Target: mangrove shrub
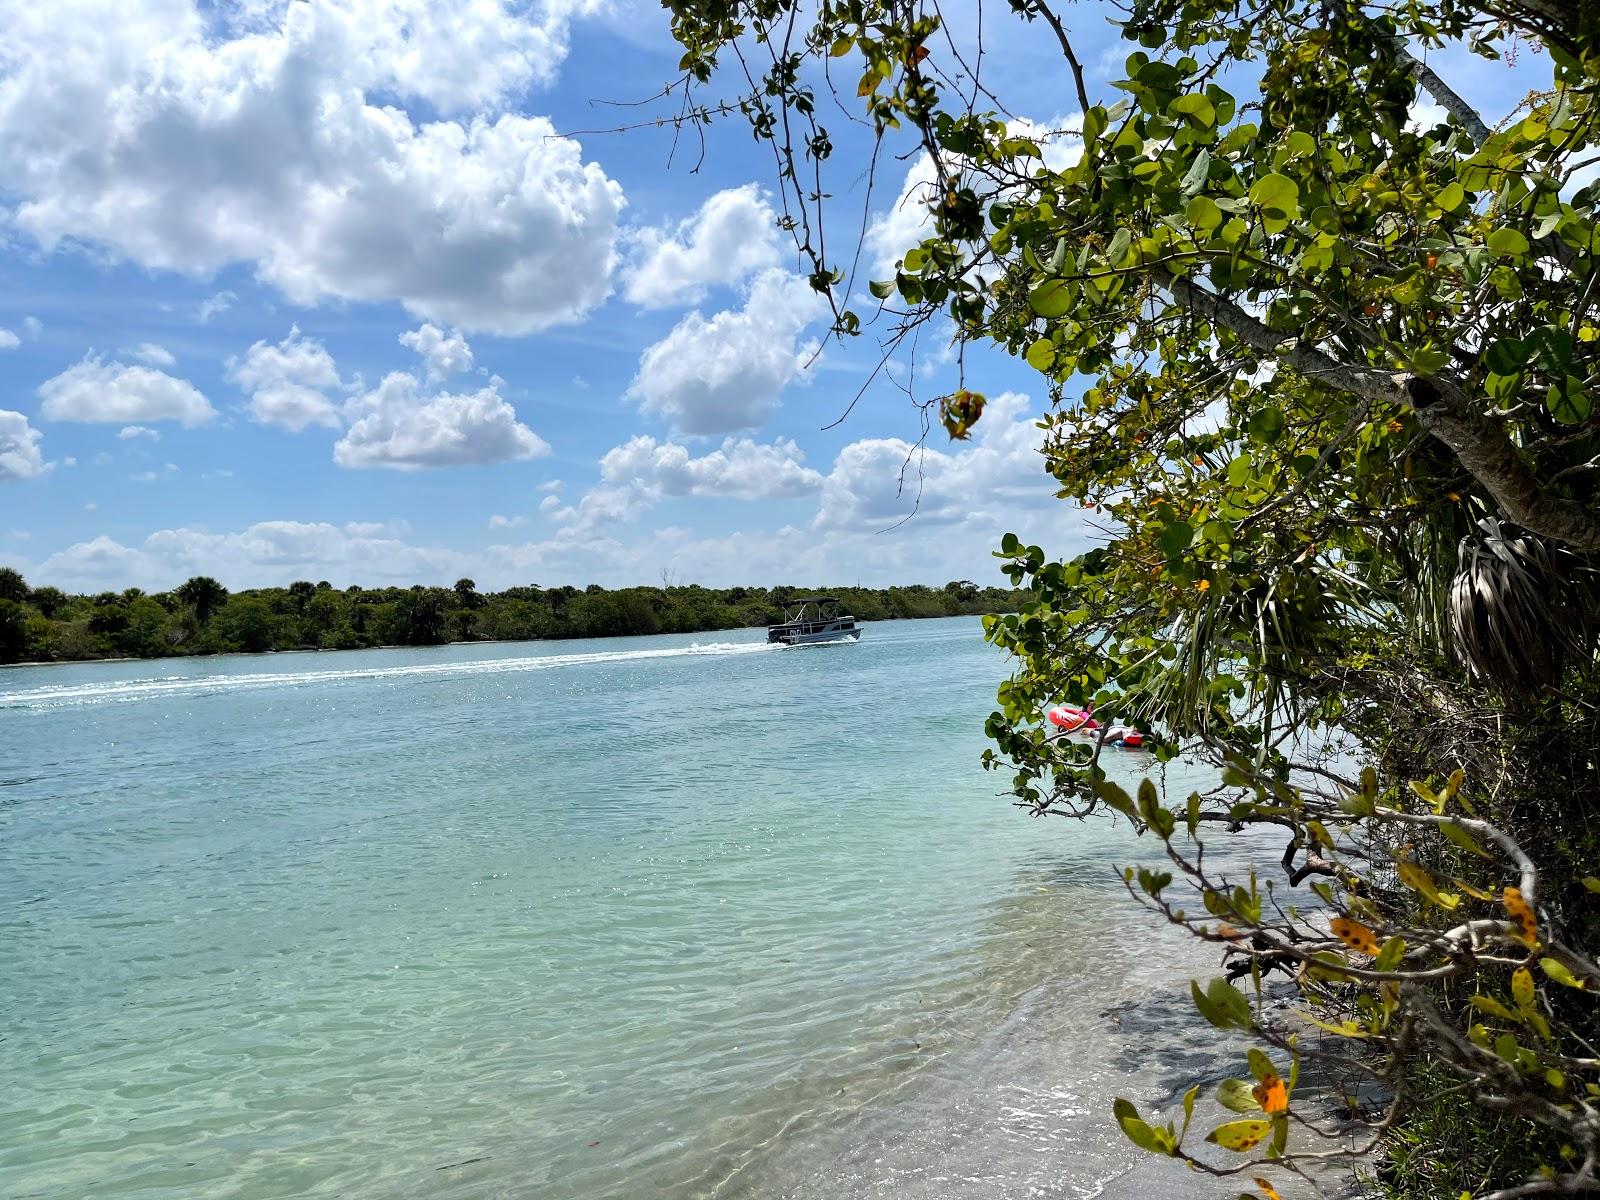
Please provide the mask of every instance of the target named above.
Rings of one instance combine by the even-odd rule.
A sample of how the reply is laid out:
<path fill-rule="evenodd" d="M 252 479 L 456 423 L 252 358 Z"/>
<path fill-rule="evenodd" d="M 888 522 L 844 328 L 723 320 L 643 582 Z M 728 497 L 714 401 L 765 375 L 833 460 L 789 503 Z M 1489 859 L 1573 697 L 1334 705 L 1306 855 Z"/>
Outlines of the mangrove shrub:
<path fill-rule="evenodd" d="M 1107 94 L 1092 95 L 1065 16 L 1043 0 L 960 8 L 961 32 L 931 0 L 668 0 L 683 55 L 678 120 L 692 127 L 737 109 L 775 155 L 787 226 L 841 337 L 884 328 L 891 353 L 931 323 L 1026 361 L 1052 399 L 1042 416 L 1045 462 L 1063 497 L 1105 530 L 1091 550 L 1066 559 L 1007 535 L 997 553 L 1024 602 L 988 628 L 1018 664 L 989 723 L 989 766 L 1007 772 L 1019 803 L 1036 814 L 1121 814 L 1157 853 L 1124 877 L 1140 902 L 1226 953 L 1227 976 L 1193 985 L 1203 1019 L 1259 1040 L 1217 1095 L 1230 1119 L 1193 1129 L 1195 1090 L 1168 1116 L 1120 1102 L 1109 1115 L 1137 1145 L 1275 1196 L 1328 1157 L 1382 1150 L 1378 1178 L 1398 1194 L 1500 1197 L 1600 1189 L 1600 1021 L 1596 1021 L 1600 674 L 1596 667 L 1600 454 L 1596 240 L 1600 63 L 1591 4 L 1557 1 L 1150 0 L 1072 15 L 1117 19 L 1126 51 Z M 1148 778 L 1132 795 L 1107 777 L 1099 742 L 1050 738 L 1040 713 L 1062 700 L 1153 729 L 1164 761 L 1183 756 L 1213 768 L 1215 786 L 1175 795 Z M 888 279 L 857 280 L 860 197 L 835 209 L 829 195 L 909 152 L 924 181 L 905 197 L 927 221 Z M 1057 79 L 1026 81 L 1076 115 L 1049 123 L 1010 115 L 1017 79 L 995 33 L 1008 19 L 1057 53 Z M 935 400 L 951 437 L 982 420 L 982 384 L 968 368 L 962 386 Z M 1512 112 L 1479 113 L 1462 96 L 1466 73 L 1501 72 Z M 712 82 L 732 84 L 735 99 L 699 100 Z"/>

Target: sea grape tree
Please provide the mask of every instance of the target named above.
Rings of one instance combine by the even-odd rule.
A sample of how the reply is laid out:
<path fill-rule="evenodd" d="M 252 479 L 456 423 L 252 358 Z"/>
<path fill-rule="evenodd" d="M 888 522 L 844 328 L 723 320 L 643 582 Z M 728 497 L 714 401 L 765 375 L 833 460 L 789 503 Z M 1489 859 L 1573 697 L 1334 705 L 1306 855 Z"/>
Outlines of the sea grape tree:
<path fill-rule="evenodd" d="M 1128 55 L 1107 95 L 1093 95 L 1065 13 L 1044 0 L 945 10 L 931 0 L 666 0 L 683 53 L 679 122 L 692 127 L 738 109 L 773 152 L 787 224 L 842 337 L 887 324 L 891 352 L 931 322 L 951 322 L 960 345 L 995 345 L 1037 370 L 1049 393 L 1043 466 L 1104 537 L 1066 560 L 1007 535 L 997 553 L 1029 602 L 988 629 L 1018 664 L 989 723 L 988 765 L 1008 771 L 1019 803 L 1037 814 L 1119 813 L 1161 847 L 1163 862 L 1128 869 L 1127 888 L 1162 916 L 1226 950 L 1231 976 L 1193 989 L 1201 1015 L 1269 1043 L 1217 1097 L 1240 1114 L 1195 1146 L 1192 1094 L 1166 1124 L 1119 1103 L 1114 1119 L 1145 1149 L 1253 1180 L 1264 1196 L 1326 1155 L 1383 1148 L 1388 1185 L 1406 1194 L 1508 1196 L 1600 1189 L 1600 1021 L 1596 1021 L 1600 674 L 1596 667 L 1600 478 L 1596 209 L 1600 193 L 1600 42 L 1594 5 L 1553 1 L 1145 0 L 1070 16 L 1118 21 Z M 925 235 L 861 301 L 859 225 L 831 202 L 830 179 L 869 173 L 883 149 L 912 144 L 923 159 Z M 1050 738 L 1039 714 L 1063 699 L 1152 726 L 1162 760 L 1185 755 L 1216 767 L 1215 788 L 1172 796 L 1149 780 L 1133 796 L 1106 777 L 1103 745 Z M 1059 51 L 1057 93 L 1079 112 L 1052 125 L 1021 119 L 1007 103 L 1007 61 L 986 44 L 1008 19 Z M 1339 1120 L 1295 1095 L 1302 1062 L 1330 1056 L 1372 1081 Z M 1521 102 L 1482 114 L 1462 97 L 1469 70 L 1529 82 Z M 978 369 L 937 402 L 951 437 L 982 419 Z M 1219 867 L 1218 842 L 1242 831 L 1248 847 L 1274 846 L 1254 871 Z M 865 128 L 871 151 L 842 164 L 824 112 Z M 1298 1017 L 1269 1019 L 1261 999 L 1277 977 L 1298 993 Z"/>

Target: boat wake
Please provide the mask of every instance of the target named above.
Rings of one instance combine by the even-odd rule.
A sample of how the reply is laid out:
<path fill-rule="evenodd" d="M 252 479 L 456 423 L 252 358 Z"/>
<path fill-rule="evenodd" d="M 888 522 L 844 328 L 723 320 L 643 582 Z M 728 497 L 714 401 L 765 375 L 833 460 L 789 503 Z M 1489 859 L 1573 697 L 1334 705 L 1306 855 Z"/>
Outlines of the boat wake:
<path fill-rule="evenodd" d="M 409 680 L 520 673 L 578 666 L 700 656 L 726 657 L 781 650 L 783 646 L 761 642 L 721 642 L 674 647 L 548 655 L 345 669 L 168 676 L 39 687 L 0 694 L 0 709 L 50 709 L 62 707 L 131 702 L 149 698 L 206 695 L 217 693 L 344 683 L 359 680 Z"/>

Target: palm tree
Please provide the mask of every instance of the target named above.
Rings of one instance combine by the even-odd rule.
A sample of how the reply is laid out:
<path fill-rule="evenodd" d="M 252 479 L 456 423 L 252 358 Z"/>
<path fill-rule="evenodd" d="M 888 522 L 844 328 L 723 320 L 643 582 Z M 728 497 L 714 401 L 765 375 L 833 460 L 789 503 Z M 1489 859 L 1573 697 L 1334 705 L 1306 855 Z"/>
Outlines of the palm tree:
<path fill-rule="evenodd" d="M 193 607 L 198 621 L 204 626 L 226 600 L 229 592 L 218 580 L 208 576 L 195 576 L 176 588 L 176 594 L 187 604 Z"/>

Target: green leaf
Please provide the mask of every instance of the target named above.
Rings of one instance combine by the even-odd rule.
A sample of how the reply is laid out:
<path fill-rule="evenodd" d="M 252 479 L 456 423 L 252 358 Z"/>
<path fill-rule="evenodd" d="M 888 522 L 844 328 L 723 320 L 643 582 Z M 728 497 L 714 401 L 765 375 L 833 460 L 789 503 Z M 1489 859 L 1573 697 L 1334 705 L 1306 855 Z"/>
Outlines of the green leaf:
<path fill-rule="evenodd" d="M 1222 223 L 1223 218 L 1221 210 L 1213 200 L 1206 196 L 1194 196 L 1186 206 L 1185 217 L 1188 223 L 1197 230 L 1208 233 Z"/>
<path fill-rule="evenodd" d="M 1501 339 L 1491 345 L 1485 355 L 1484 361 L 1489 370 L 1498 374 L 1508 376 L 1518 373 L 1526 366 L 1529 360 L 1529 354 L 1523 342 L 1515 339 Z"/>
<path fill-rule="evenodd" d="M 1372 969 L 1380 971 L 1393 971 L 1399 964 L 1403 958 L 1407 945 L 1404 939 L 1398 936 L 1392 936 L 1385 943 L 1380 953 L 1371 964 Z"/>
<path fill-rule="evenodd" d="M 1575 425 L 1587 421 L 1592 411 L 1592 400 L 1581 381 L 1568 374 L 1560 383 L 1554 384 L 1547 390 L 1546 405 L 1554 418 L 1564 424 Z"/>
<path fill-rule="evenodd" d="M 1186 196 L 1192 196 L 1203 188 L 1208 179 L 1211 162 L 1210 152 L 1202 147 L 1182 179 L 1180 186 L 1181 193 Z"/>
<path fill-rule="evenodd" d="M 1119 1097 L 1114 1100 L 1113 1110 L 1116 1121 L 1130 1141 L 1144 1150 L 1155 1153 L 1168 1153 L 1167 1149 L 1157 1137 L 1157 1131 L 1138 1116 L 1136 1107 L 1129 1100 Z"/>
<path fill-rule="evenodd" d="M 1217 1090 L 1217 1101 L 1231 1111 L 1242 1113 L 1256 1113 L 1262 1110 L 1253 1093 L 1253 1085 L 1247 1080 L 1231 1078 L 1223 1080 Z"/>
<path fill-rule="evenodd" d="M 1106 250 L 1106 258 L 1109 265 L 1114 268 L 1119 267 L 1123 264 L 1132 240 L 1131 231 L 1126 227 L 1120 227 L 1114 234 Z"/>
<path fill-rule="evenodd" d="M 1255 1047 L 1250 1047 L 1247 1051 L 1247 1059 L 1252 1073 L 1257 1080 L 1264 1080 L 1270 1076 L 1275 1076 L 1277 1072 L 1270 1059 L 1263 1051 Z"/>
<path fill-rule="evenodd" d="M 1249 199 L 1254 206 L 1261 210 L 1271 229 L 1274 224 L 1285 224 L 1299 215 L 1299 189 L 1295 181 L 1284 175 L 1274 172 L 1258 178 L 1249 190 Z"/>
<path fill-rule="evenodd" d="M 1302 130 L 1293 130 L 1284 141 L 1284 151 L 1287 158 L 1294 159 L 1307 157 L 1314 153 L 1316 148 L 1316 142 L 1309 134 Z"/>
<path fill-rule="evenodd" d="M 1187 522 L 1179 520 L 1168 524 L 1162 531 L 1158 540 L 1159 545 L 1165 555 L 1170 559 L 1176 558 L 1191 545 L 1194 535 L 1194 530 Z"/>
<path fill-rule="evenodd" d="M 1566 374 L 1571 366 L 1574 346 L 1572 336 L 1565 328 L 1551 325 L 1542 325 L 1535 329 L 1529 337 L 1527 343 L 1529 351 L 1543 369 L 1554 374 Z"/>
<path fill-rule="evenodd" d="M 1029 297 L 1030 305 L 1037 314 L 1048 319 L 1061 316 L 1070 310 L 1073 304 L 1070 287 L 1065 281 L 1058 279 L 1045 279 L 1030 290 Z"/>
<path fill-rule="evenodd" d="M 1202 993 L 1197 982 L 1191 980 L 1191 994 L 1197 1008 L 1209 1022 L 1221 1028 L 1238 1028 L 1245 1029 L 1251 1027 L 1251 1016 L 1249 1002 L 1243 993 L 1223 979 L 1215 978 Z"/>
<path fill-rule="evenodd" d="M 1097 779 L 1091 785 L 1097 797 L 1110 807 L 1134 820 L 1138 820 L 1138 813 L 1128 792 L 1118 784 L 1106 779 Z"/>
<path fill-rule="evenodd" d="M 1187 94 L 1176 99 L 1171 106 L 1173 114 L 1188 117 L 1195 125 L 1205 128 L 1213 127 L 1216 119 L 1216 110 L 1211 101 L 1204 94 Z"/>
<path fill-rule="evenodd" d="M 1048 371 L 1053 364 L 1056 357 L 1056 347 L 1050 339 L 1042 338 L 1035 341 L 1026 352 L 1025 359 L 1028 365 L 1041 372 Z"/>
<path fill-rule="evenodd" d="M 1485 243 L 1488 249 L 1499 257 L 1518 257 L 1528 255 L 1530 248 L 1529 240 L 1521 231 L 1508 227 L 1502 227 L 1492 232 L 1487 238 Z"/>
<path fill-rule="evenodd" d="M 870 281 L 869 286 L 869 291 L 876 299 L 885 300 L 894 295 L 895 289 L 894 281 Z"/>
<path fill-rule="evenodd" d="M 1263 444 L 1271 444 L 1276 442 L 1284 431 L 1286 422 L 1283 411 L 1274 406 L 1267 406 L 1254 411 L 1245 423 L 1246 430 L 1252 439 Z"/>

